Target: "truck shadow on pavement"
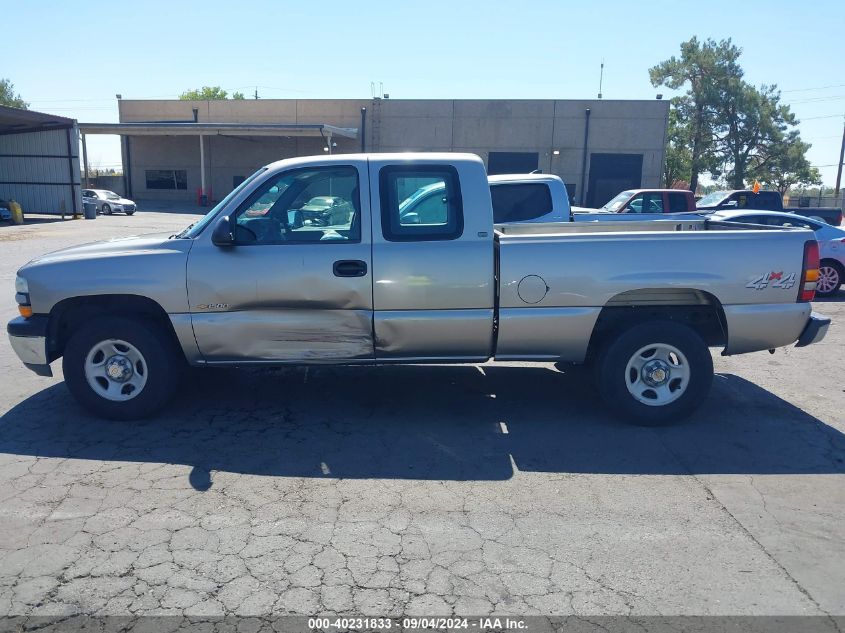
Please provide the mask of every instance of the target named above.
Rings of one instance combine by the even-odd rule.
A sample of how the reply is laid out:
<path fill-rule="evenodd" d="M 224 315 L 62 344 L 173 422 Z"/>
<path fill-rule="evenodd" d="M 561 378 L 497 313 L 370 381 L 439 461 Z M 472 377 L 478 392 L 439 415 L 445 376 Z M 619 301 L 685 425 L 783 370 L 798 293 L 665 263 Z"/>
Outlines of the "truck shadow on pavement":
<path fill-rule="evenodd" d="M 504 480 L 513 476 L 514 466 L 522 472 L 673 475 L 684 474 L 825 474 L 845 472 L 845 435 L 769 392 L 737 376 L 717 374 L 710 397 L 693 418 L 674 426 L 658 428 L 634 427 L 607 416 L 582 371 L 561 373 L 548 367 L 407 366 L 403 367 L 343 367 L 242 370 L 226 369 L 194 371 L 178 399 L 158 418 L 140 422 L 110 422 L 91 417 L 74 403 L 63 384 L 54 385 L 21 402 L 0 419 L 0 453 L 117 462 L 175 463 L 191 466 L 190 484 L 199 491 L 211 487 L 215 471 L 285 477 L 475 480 Z"/>

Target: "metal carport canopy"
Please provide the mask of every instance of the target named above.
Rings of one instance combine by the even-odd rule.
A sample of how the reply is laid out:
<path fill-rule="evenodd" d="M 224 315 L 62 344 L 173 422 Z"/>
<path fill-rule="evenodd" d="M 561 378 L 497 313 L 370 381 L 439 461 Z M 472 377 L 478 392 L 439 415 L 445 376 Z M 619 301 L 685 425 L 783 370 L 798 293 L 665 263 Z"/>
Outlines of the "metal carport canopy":
<path fill-rule="evenodd" d="M 77 129 L 75 120 L 55 115 L 5 106 L 0 106 L 0 198 L 14 199 L 20 203 L 26 212 L 76 214 L 81 210 L 81 194 L 77 148 Z"/>
<path fill-rule="evenodd" d="M 205 150 L 203 140 L 205 136 L 234 136 L 321 137 L 327 140 L 328 152 L 332 154 L 332 137 L 337 136 L 355 139 L 358 135 L 358 128 L 343 128 L 323 123 L 307 124 L 273 124 L 192 122 L 124 122 L 122 123 L 80 123 L 79 127 L 82 137 L 83 159 L 86 185 L 88 181 L 88 168 L 86 135 L 91 134 L 114 134 L 124 136 L 199 136 L 199 144 L 201 185 L 201 194 L 206 192 Z M 124 173 L 130 171 L 126 166 Z M 130 184 L 126 189 L 132 189 Z"/>
<path fill-rule="evenodd" d="M 81 134 L 112 134 L 132 136 L 187 135 L 280 136 L 299 136 L 308 137 L 337 136 L 355 139 L 358 135 L 358 128 L 344 128 L 322 123 L 312 124 L 275 124 L 184 122 L 126 122 L 122 123 L 78 123 Z"/>
<path fill-rule="evenodd" d="M 0 134 L 13 134 L 37 131 L 72 128 L 75 122 L 73 119 L 44 113 L 5 106 L 0 106 Z"/>

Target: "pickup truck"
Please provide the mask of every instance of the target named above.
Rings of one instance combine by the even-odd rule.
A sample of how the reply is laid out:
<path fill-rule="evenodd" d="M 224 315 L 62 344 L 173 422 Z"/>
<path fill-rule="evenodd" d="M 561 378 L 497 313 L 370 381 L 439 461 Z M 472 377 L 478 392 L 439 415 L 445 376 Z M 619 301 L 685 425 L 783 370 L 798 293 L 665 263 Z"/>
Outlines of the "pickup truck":
<path fill-rule="evenodd" d="M 598 211 L 608 213 L 633 214 L 657 214 L 695 212 L 697 207 L 692 191 L 672 189 L 636 189 L 634 190 L 627 190 L 620 193 L 598 210 L 578 207 L 574 209 L 574 213 L 594 213 Z"/>
<path fill-rule="evenodd" d="M 709 194 L 698 201 L 696 208 L 701 211 L 712 212 L 726 210 L 757 210 L 780 211 L 796 214 L 834 226 L 840 226 L 843 219 L 842 209 L 830 207 L 784 207 L 781 194 L 777 191 L 766 191 L 762 190 L 756 193 L 752 190 L 733 190 L 731 191 L 719 191 Z"/>
<path fill-rule="evenodd" d="M 476 363 L 491 360 L 592 364 L 598 390 L 609 407 L 628 421 L 650 424 L 668 423 L 691 413 L 707 395 L 713 376 L 711 345 L 729 355 L 816 342 L 825 336 L 830 320 L 810 311 L 818 269 L 818 245 L 810 231 L 702 220 L 595 223 L 494 224 L 489 181 L 482 162 L 475 154 L 354 154 L 287 159 L 265 166 L 247 179 L 198 222 L 175 235 L 160 234 L 119 239 L 69 248 L 36 258 L 18 271 L 15 294 L 21 316 L 7 324 L 12 346 L 27 368 L 51 377 L 50 363 L 61 356 L 65 382 L 73 397 L 98 416 L 131 420 L 151 415 L 169 400 L 185 365 Z M 347 200 L 354 212 L 341 224 L 291 226 L 289 213 L 319 195 Z M 430 213 L 424 222 L 403 222 L 402 203 L 419 189 L 442 184 L 440 215 Z M 265 214 L 252 214 L 253 207 L 265 207 L 268 194 L 276 198 Z"/>

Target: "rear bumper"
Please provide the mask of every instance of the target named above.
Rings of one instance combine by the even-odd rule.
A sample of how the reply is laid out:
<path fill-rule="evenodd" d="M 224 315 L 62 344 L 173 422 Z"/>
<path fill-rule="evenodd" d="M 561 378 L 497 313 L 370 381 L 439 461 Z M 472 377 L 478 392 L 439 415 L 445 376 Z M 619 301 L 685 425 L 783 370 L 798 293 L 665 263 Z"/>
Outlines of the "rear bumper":
<path fill-rule="evenodd" d="M 41 376 L 52 376 L 52 372 L 50 367 L 47 346 L 47 335 L 48 317 L 43 315 L 35 315 L 26 320 L 22 317 L 15 318 L 7 324 L 7 331 L 12 348 L 26 367 Z"/>
<path fill-rule="evenodd" d="M 800 336 L 795 346 L 802 347 L 822 341 L 826 335 L 828 329 L 831 322 L 831 319 L 813 311 L 808 322 Z"/>

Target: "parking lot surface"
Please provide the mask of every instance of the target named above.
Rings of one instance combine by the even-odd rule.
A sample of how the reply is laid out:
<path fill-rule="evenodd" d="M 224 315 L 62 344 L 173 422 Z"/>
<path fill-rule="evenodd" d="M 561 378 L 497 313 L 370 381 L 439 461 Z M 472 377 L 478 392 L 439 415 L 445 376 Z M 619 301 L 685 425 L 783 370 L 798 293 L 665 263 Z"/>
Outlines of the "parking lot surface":
<path fill-rule="evenodd" d="M 159 418 L 120 424 L 91 418 L 74 403 L 62 382 L 60 362 L 53 365 L 55 379 L 39 378 L 22 367 L 3 335 L 0 350 L 0 614 L 279 614 L 358 613 L 372 615 L 426 614 L 845 614 L 845 328 L 845 293 L 814 308 L 835 320 L 823 345 L 715 359 L 717 375 L 709 400 L 689 421 L 656 430 L 625 425 L 605 414 L 582 372 L 525 364 L 439 367 L 309 368 L 193 371 L 176 401 Z M 0 230 L 0 316 L 15 317 L 14 271 L 33 256 L 72 244 L 143 232 L 176 231 L 197 215 L 142 211 L 133 216 L 110 216 L 91 221 L 43 221 Z"/>

